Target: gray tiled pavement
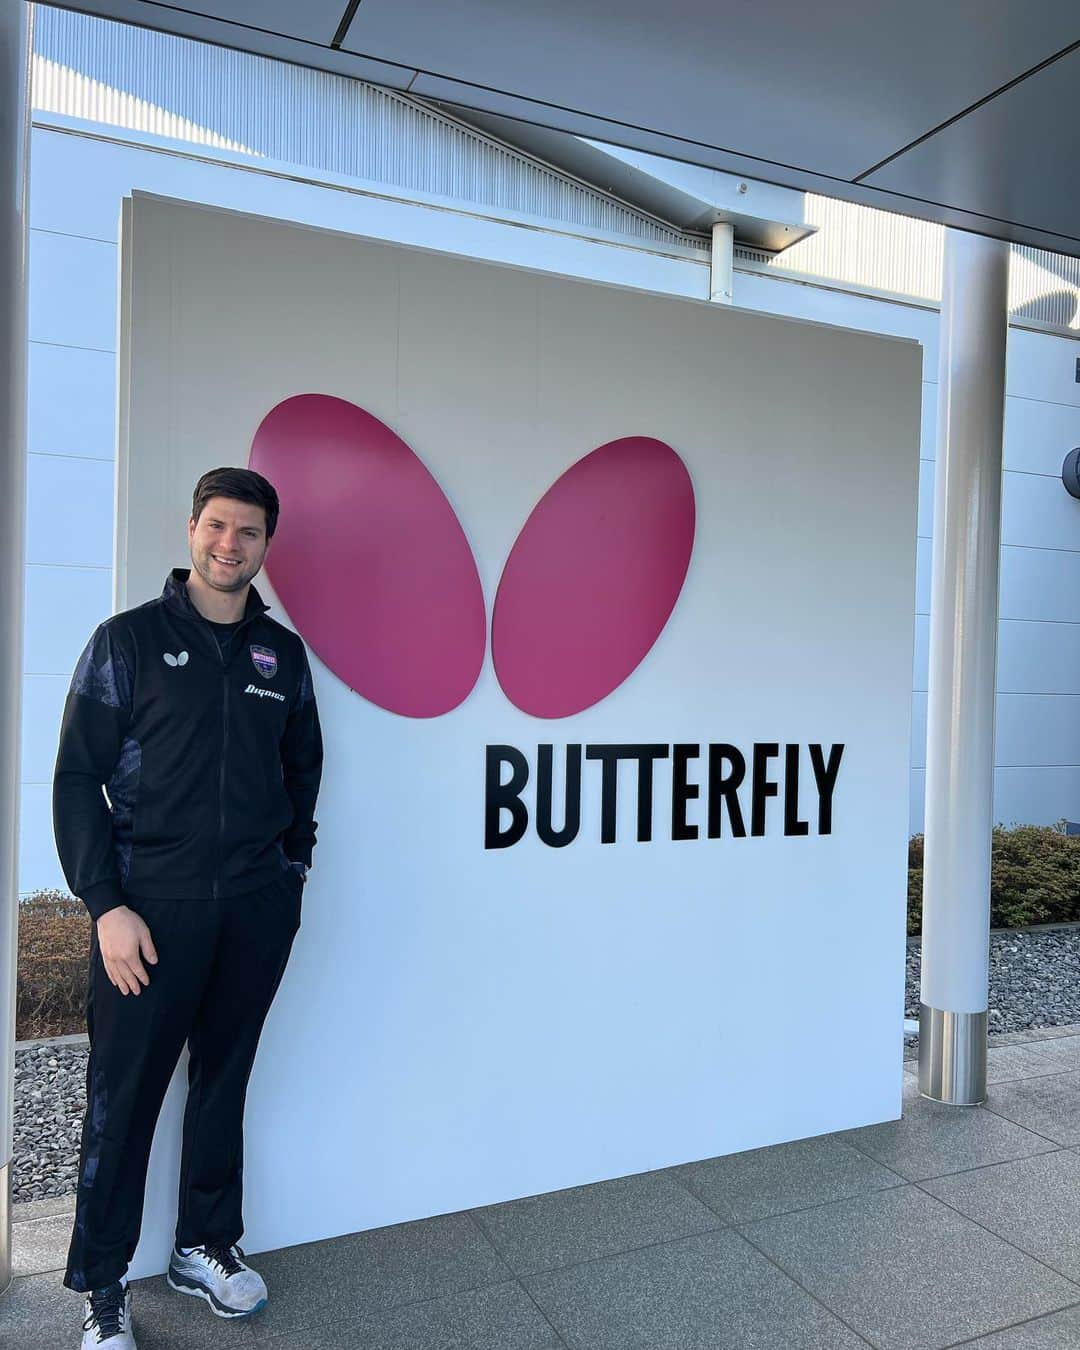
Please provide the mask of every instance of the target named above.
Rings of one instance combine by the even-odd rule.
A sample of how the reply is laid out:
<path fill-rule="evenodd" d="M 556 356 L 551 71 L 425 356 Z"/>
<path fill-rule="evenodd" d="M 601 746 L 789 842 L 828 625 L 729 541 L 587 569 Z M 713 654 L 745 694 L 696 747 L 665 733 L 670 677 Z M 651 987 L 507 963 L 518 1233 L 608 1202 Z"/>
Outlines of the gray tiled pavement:
<path fill-rule="evenodd" d="M 267 1278 L 272 1302 L 249 1323 L 224 1323 L 154 1278 L 133 1285 L 139 1350 L 195 1350 L 232 1344 L 279 1350 L 858 1350 L 939 1350 L 960 1345 L 980 1350 L 1080 1350 L 1080 1031 L 1080 1027 L 1000 1037 L 989 1052 L 989 1102 L 978 1109 L 947 1108 L 921 1099 L 909 1064 L 902 1120 L 261 1254 L 254 1262 Z M 18 1279 L 0 1303 L 0 1345 L 57 1350 L 78 1345 L 81 1299 L 62 1288 L 60 1277 L 71 1219 L 68 1201 L 16 1207 L 14 1251 Z"/>

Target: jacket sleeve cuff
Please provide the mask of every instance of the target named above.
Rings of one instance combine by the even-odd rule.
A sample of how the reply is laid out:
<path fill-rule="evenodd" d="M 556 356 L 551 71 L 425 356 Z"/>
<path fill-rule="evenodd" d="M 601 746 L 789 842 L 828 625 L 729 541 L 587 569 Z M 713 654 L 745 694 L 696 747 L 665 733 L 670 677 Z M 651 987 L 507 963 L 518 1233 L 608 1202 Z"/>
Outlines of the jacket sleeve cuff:
<path fill-rule="evenodd" d="M 105 913 L 126 903 L 126 899 L 117 882 L 108 880 L 85 888 L 80 897 L 94 922 Z"/>
<path fill-rule="evenodd" d="M 291 863 L 301 863 L 306 867 L 310 869 L 312 860 L 312 846 L 306 846 L 296 845 L 290 846 L 286 843 L 284 846 L 286 855 Z"/>

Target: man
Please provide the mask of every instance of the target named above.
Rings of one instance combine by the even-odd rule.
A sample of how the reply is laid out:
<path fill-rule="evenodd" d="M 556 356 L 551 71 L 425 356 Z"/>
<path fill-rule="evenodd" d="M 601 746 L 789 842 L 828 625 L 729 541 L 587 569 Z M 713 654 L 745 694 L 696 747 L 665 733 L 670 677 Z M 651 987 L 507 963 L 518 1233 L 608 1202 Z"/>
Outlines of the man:
<path fill-rule="evenodd" d="M 172 1289 L 205 1299 L 220 1317 L 246 1317 L 266 1304 L 266 1286 L 236 1245 L 242 1234 L 242 1122 L 246 1089 L 259 1037 L 300 923 L 301 897 L 315 839 L 314 813 L 322 766 L 321 733 L 304 642 L 272 618 L 252 584 L 271 546 L 280 508 L 274 486 L 254 471 L 222 467 L 205 474 L 196 485 L 188 531 L 192 568 L 172 570 L 161 597 L 112 617 L 97 628 L 76 667 L 64 713 L 54 780 L 54 824 L 58 853 L 71 891 L 82 899 L 93 918 L 87 1010 L 90 1051 L 76 1213 L 64 1284 L 85 1295 L 82 1347 L 135 1350 L 125 1274 L 139 1237 L 148 1157 L 161 1102 L 185 1041 L 190 1053 L 175 1245 L 167 1277 Z"/>

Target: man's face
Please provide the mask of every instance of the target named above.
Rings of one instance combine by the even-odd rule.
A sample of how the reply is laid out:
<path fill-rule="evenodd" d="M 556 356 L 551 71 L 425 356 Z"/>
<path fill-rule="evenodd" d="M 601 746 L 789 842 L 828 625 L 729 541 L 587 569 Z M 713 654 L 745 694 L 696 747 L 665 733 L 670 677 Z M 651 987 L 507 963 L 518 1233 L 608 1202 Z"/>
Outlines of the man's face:
<path fill-rule="evenodd" d="M 189 543 L 193 567 L 205 583 L 215 590 L 229 592 L 241 589 L 257 576 L 270 545 L 266 537 L 265 511 L 260 506 L 217 495 L 206 502 L 197 522 L 193 517 L 189 519 Z"/>

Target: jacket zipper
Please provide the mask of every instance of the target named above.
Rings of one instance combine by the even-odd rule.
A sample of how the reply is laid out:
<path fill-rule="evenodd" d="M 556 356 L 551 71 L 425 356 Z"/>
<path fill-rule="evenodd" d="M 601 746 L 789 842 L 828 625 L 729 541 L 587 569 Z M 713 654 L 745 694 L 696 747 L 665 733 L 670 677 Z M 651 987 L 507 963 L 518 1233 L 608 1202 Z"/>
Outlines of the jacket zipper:
<path fill-rule="evenodd" d="M 225 817 L 224 808 L 225 771 L 228 745 L 228 683 L 225 657 L 220 647 L 218 647 L 223 676 L 223 736 L 221 760 L 219 774 L 219 833 L 217 851 L 217 866 L 213 888 L 214 899 L 218 899 L 218 884 L 221 872 Z M 217 647 L 216 638 L 211 634 Z"/>
<path fill-rule="evenodd" d="M 204 630 L 220 661 L 223 679 L 223 735 L 219 771 L 219 830 L 216 853 L 216 863 L 212 886 L 212 895 L 215 900 L 219 898 L 218 894 L 221 868 L 225 817 L 224 806 L 225 773 L 227 757 L 228 735 L 228 690 L 227 665 L 224 654 L 214 634 L 208 628 Z M 235 641 L 241 629 L 257 615 L 252 615 L 242 620 L 233 632 L 231 641 Z M 230 661 L 235 653 L 230 641 Z"/>
<path fill-rule="evenodd" d="M 175 584 L 175 595 L 171 597 L 177 609 L 187 618 L 194 620 L 197 626 L 201 626 L 218 657 L 222 668 L 223 684 L 223 733 L 219 775 L 219 828 L 215 870 L 212 883 L 212 893 L 214 900 L 218 899 L 224 835 L 224 797 L 228 731 L 228 695 L 227 662 L 214 634 L 209 628 L 208 623 L 192 603 L 186 591 L 186 586 L 173 577 Z M 269 610 L 269 606 L 262 603 L 256 611 L 242 618 L 232 636 L 234 640 L 239 636 L 240 630 Z M 231 647 L 230 662 L 237 648 Z"/>

